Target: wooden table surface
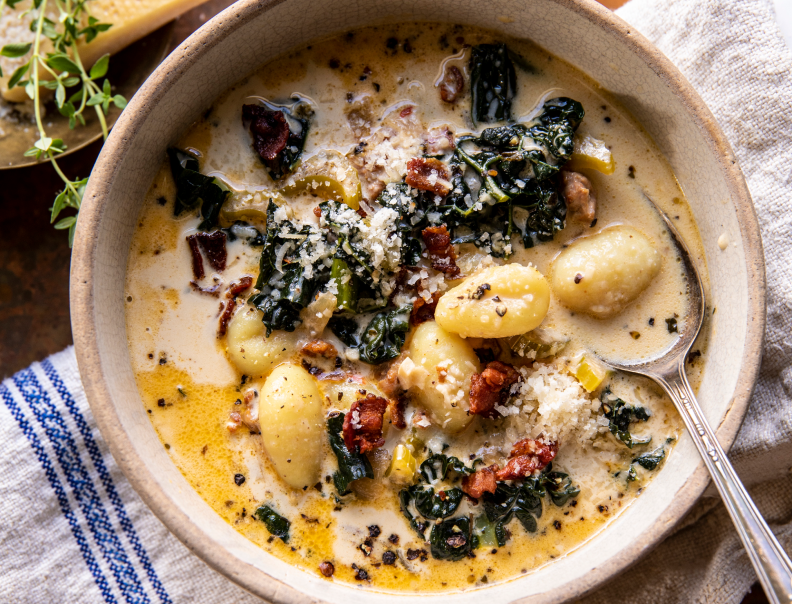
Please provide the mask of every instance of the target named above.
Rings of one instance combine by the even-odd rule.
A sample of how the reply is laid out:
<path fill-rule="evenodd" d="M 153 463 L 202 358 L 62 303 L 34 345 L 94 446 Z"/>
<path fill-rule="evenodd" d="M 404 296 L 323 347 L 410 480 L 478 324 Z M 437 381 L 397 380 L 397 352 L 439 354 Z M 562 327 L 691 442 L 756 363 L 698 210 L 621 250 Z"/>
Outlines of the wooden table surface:
<path fill-rule="evenodd" d="M 49 209 L 55 195 L 62 187 L 59 178 L 48 164 L 21 169 L 0 171 L 0 377 L 6 377 L 36 361 L 62 349 L 72 343 L 68 293 L 70 253 L 65 232 L 53 230 L 49 221 Z M 231 0 L 212 0 L 180 18 L 174 33 L 174 42 L 178 43 L 203 22 L 230 4 Z M 98 142 L 60 161 L 64 172 L 72 178 L 88 175 L 101 147 Z M 742 604 L 763 604 L 768 602 L 757 583 Z M 614 10 L 628 0 L 599 0 L 604 5 Z"/>

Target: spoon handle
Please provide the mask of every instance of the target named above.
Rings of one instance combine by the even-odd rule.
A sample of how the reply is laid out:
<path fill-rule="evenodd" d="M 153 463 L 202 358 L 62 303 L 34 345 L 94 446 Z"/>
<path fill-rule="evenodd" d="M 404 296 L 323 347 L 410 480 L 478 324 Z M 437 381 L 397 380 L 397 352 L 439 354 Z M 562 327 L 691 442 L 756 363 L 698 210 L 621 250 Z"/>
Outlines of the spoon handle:
<path fill-rule="evenodd" d="M 697 447 L 707 467 L 729 513 L 770 603 L 779 604 L 792 602 L 792 563 L 762 517 L 730 463 L 704 416 L 688 382 L 682 361 L 676 368 L 664 375 L 652 376 L 670 395 Z"/>

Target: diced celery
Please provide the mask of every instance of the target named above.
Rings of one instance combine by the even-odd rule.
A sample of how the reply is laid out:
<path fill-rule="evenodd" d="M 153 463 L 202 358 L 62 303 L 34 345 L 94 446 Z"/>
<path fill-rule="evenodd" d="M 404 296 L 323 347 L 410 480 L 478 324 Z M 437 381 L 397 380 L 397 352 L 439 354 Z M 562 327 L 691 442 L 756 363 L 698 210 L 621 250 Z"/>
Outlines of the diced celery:
<path fill-rule="evenodd" d="M 342 202 L 355 210 L 359 209 L 359 202 L 362 194 L 360 180 L 357 171 L 345 157 L 336 151 L 329 150 L 320 152 L 302 162 L 294 172 L 287 180 L 282 192 L 286 195 L 290 195 L 305 190 L 326 199 Z"/>
<path fill-rule="evenodd" d="M 588 392 L 592 392 L 599 388 L 609 373 L 608 369 L 595 359 L 583 356 L 574 372 L 576 377 Z"/>
<path fill-rule="evenodd" d="M 495 529 L 495 524 L 490 522 L 484 514 L 476 518 L 474 526 L 479 538 L 479 546 L 488 547 L 497 547 L 498 545 Z"/>
<path fill-rule="evenodd" d="M 416 469 L 416 461 L 413 455 L 405 445 L 400 444 L 395 447 L 390 465 L 385 474 L 392 482 L 403 485 L 412 484 Z"/>
<path fill-rule="evenodd" d="M 615 170 L 615 164 L 611 152 L 607 147 L 603 141 L 594 138 L 588 135 L 575 138 L 573 154 L 567 168 L 574 170 L 584 169 L 588 168 L 596 170 L 604 174 L 612 174 Z"/>
<path fill-rule="evenodd" d="M 525 334 L 513 337 L 508 339 L 508 343 L 512 351 L 516 354 L 520 356 L 532 359 L 540 359 L 557 355 L 564 349 L 570 339 L 549 328 L 537 328 Z"/>

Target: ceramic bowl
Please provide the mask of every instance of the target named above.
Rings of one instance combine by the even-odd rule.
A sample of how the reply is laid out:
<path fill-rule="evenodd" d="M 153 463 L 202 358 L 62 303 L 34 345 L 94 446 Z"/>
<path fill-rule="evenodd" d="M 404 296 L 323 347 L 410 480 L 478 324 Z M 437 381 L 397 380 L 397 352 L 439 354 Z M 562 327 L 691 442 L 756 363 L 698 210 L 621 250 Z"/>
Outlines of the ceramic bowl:
<path fill-rule="evenodd" d="M 167 150 L 222 92 L 276 56 L 318 38 L 377 23 L 412 20 L 450 22 L 480 26 L 511 36 L 530 39 L 583 71 L 615 95 L 652 136 L 673 167 L 700 227 L 711 281 L 710 305 L 717 308 L 699 398 L 725 449 L 732 443 L 745 413 L 759 367 L 765 312 L 764 264 L 759 231 L 750 196 L 733 153 L 709 110 L 677 69 L 639 33 L 593 0 L 344 0 L 240 0 L 196 32 L 164 62 L 132 100 L 114 128 L 95 166 L 81 211 L 72 261 L 71 292 L 73 331 L 81 375 L 95 418 L 118 463 L 138 493 L 170 530 L 209 565 L 248 590 L 272 602 L 391 603 L 411 598 L 330 582 L 293 567 L 264 552 L 215 514 L 190 486 L 168 456 L 147 417 L 135 384 L 126 342 L 123 295 L 127 255 L 141 204 Z M 485 588 L 488 602 L 553 602 L 579 597 L 621 572 L 665 536 L 701 494 L 710 480 L 689 437 L 683 436 L 661 472 L 640 497 L 605 530 L 565 556 L 518 579 Z M 480 602 L 481 589 L 454 595 L 455 604 Z M 422 594 L 421 602 L 445 602 L 449 596 Z M 724 232 L 731 243 L 724 251 L 716 243 Z"/>

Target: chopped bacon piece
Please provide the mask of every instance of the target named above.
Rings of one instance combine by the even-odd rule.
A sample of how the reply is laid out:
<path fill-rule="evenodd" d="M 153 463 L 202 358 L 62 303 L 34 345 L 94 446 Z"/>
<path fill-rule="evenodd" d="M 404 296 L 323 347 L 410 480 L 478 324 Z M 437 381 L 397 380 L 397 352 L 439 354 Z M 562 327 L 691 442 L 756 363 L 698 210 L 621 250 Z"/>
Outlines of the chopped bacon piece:
<path fill-rule="evenodd" d="M 408 161 L 407 168 L 407 175 L 405 181 L 411 187 L 432 192 L 437 195 L 444 196 L 450 192 L 451 188 L 450 176 L 446 167 L 440 160 L 433 158 L 413 158 Z"/>
<path fill-rule="evenodd" d="M 211 267 L 218 272 L 222 272 L 226 267 L 227 256 L 226 243 L 226 233 L 220 230 L 216 230 L 210 233 L 201 232 L 196 234 L 197 240 L 204 252 Z"/>
<path fill-rule="evenodd" d="M 445 225 L 428 227 L 422 231 L 422 237 L 429 253 L 433 268 L 454 277 L 460 274 L 460 270 L 456 263 L 456 253 L 451 242 L 450 235 Z"/>
<path fill-rule="evenodd" d="M 407 354 L 403 354 L 389 363 L 387 372 L 383 378 L 378 381 L 378 386 L 381 392 L 391 399 L 395 398 L 401 390 L 398 379 L 399 368 Z"/>
<path fill-rule="evenodd" d="M 463 478 L 461 488 L 468 495 L 476 499 L 481 498 L 485 492 L 494 493 L 497 487 L 496 480 L 496 473 L 500 468 L 495 464 L 489 467 L 479 469 L 473 474 Z"/>
<path fill-rule="evenodd" d="M 568 171 L 563 171 L 561 175 L 562 177 L 562 193 L 567 205 L 567 219 L 573 222 L 589 224 L 593 221 L 596 215 L 596 207 L 597 201 L 590 180 L 581 173 Z"/>
<path fill-rule="evenodd" d="M 508 398 L 510 387 L 520 379 L 520 375 L 512 366 L 496 361 L 491 361 L 481 374 L 473 374 L 471 379 L 470 400 L 470 413 L 484 416 L 492 419 L 500 417 L 500 413 L 495 409 L 495 405 L 505 403 Z"/>
<path fill-rule="evenodd" d="M 382 436 L 383 416 L 388 406 L 388 400 L 368 394 L 365 398 L 354 402 L 345 417 L 342 430 L 345 444 L 349 451 L 359 450 L 361 454 L 380 447 L 386 442 Z"/>
<path fill-rule="evenodd" d="M 229 417 L 229 421 L 227 422 L 226 427 L 230 433 L 234 433 L 239 427 L 242 423 L 242 418 L 239 412 L 231 412 Z"/>
<path fill-rule="evenodd" d="M 276 159 L 278 154 L 285 149 L 289 135 L 289 125 L 282 111 L 271 111 L 259 105 L 243 105 L 242 117 L 244 121 L 250 121 L 250 132 L 252 133 L 254 150 L 265 160 L 271 161 Z"/>
<path fill-rule="evenodd" d="M 226 295 L 229 298 L 233 298 L 237 296 L 252 286 L 253 281 L 252 277 L 248 276 L 243 276 L 239 281 L 233 282 L 229 285 L 229 289 Z"/>
<path fill-rule="evenodd" d="M 399 115 L 401 118 L 405 118 L 411 115 L 413 111 L 413 106 L 407 106 L 400 111 Z"/>
<path fill-rule="evenodd" d="M 236 298 L 232 298 L 226 302 L 224 309 L 220 317 L 217 337 L 220 338 L 224 336 L 227 332 L 228 325 L 233 315 L 233 313 L 236 307 Z"/>
<path fill-rule="evenodd" d="M 428 130 L 424 136 L 425 154 L 432 156 L 442 155 L 454 149 L 455 147 L 454 135 L 448 125 L 434 127 Z"/>
<path fill-rule="evenodd" d="M 535 471 L 543 469 L 553 460 L 558 450 L 558 443 L 545 443 L 541 441 L 532 439 L 524 439 L 514 444 L 510 454 L 511 458 L 503 469 L 496 471 L 497 480 L 513 480 L 528 477 Z"/>
<path fill-rule="evenodd" d="M 205 273 L 204 272 L 203 261 L 198 244 L 198 239 L 196 234 L 186 237 L 191 253 L 193 274 L 195 279 L 199 280 L 203 278 Z"/>
<path fill-rule="evenodd" d="M 460 70 L 455 66 L 451 66 L 444 70 L 443 76 L 438 85 L 441 99 L 445 102 L 450 103 L 454 103 L 459 95 L 464 89 L 464 79 Z"/>
<path fill-rule="evenodd" d="M 312 357 L 321 356 L 327 358 L 331 358 L 337 356 L 337 350 L 333 345 L 326 341 L 318 339 L 307 343 L 303 346 L 302 353 Z"/>
<path fill-rule="evenodd" d="M 316 206 L 313 210 L 313 214 L 318 218 L 322 217 L 321 216 L 321 208 L 318 206 Z"/>
<path fill-rule="evenodd" d="M 215 297 L 219 297 L 220 286 L 217 284 L 207 288 L 203 288 L 195 281 L 190 281 L 191 288 L 197 292 Z"/>
<path fill-rule="evenodd" d="M 406 421 L 404 416 L 404 412 L 406 405 L 406 401 L 403 396 L 399 396 L 395 399 L 390 399 L 391 409 L 391 422 L 396 428 L 402 430 L 406 428 Z"/>
<path fill-rule="evenodd" d="M 419 295 L 414 302 L 410 317 L 410 323 L 413 325 L 418 325 L 424 322 L 429 321 L 434 319 L 436 307 L 442 294 L 439 291 L 432 294 L 431 302 L 426 302 L 423 297 Z"/>

